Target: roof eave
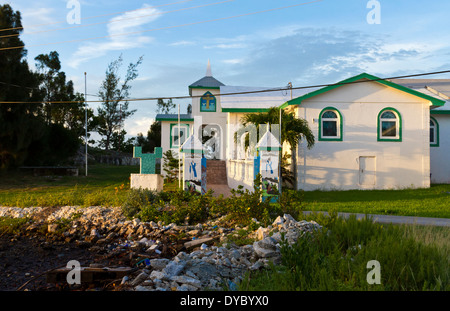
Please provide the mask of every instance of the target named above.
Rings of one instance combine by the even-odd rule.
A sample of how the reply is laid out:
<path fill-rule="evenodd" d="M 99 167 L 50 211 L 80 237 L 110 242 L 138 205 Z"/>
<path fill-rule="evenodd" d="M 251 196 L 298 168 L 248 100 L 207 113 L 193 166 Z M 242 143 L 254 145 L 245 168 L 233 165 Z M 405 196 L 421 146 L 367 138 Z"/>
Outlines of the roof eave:
<path fill-rule="evenodd" d="M 300 105 L 302 101 L 316 96 L 327 92 L 344 85 L 356 83 L 361 83 L 360 80 L 365 79 L 375 82 L 377 82 L 410 94 L 430 101 L 433 106 L 443 106 L 445 103 L 445 101 L 436 98 L 422 93 L 420 92 L 403 86 L 372 75 L 365 73 L 363 73 L 358 75 L 341 81 L 335 84 L 327 86 L 315 91 L 306 94 L 297 98 L 290 100 L 283 104 L 283 108 L 289 105 Z"/>

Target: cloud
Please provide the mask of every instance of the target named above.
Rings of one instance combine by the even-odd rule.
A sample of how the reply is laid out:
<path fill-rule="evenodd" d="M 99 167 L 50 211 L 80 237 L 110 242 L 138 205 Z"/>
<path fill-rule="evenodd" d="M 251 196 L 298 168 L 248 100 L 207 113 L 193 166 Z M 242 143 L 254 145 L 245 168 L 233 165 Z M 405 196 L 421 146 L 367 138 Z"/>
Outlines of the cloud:
<path fill-rule="evenodd" d="M 137 136 L 138 133 L 142 133 L 145 137 L 147 133 L 147 132 L 150 128 L 150 126 L 155 120 L 156 119 L 151 117 L 145 116 L 140 116 L 143 114 L 139 114 L 139 115 L 134 116 L 127 120 L 125 126 L 127 132 L 127 136 L 128 136 L 132 137 Z"/>
<path fill-rule="evenodd" d="M 107 25 L 107 33 L 109 37 L 107 41 L 101 42 L 90 42 L 82 44 L 73 54 L 69 64 L 72 68 L 76 68 L 82 63 L 92 59 L 101 57 L 105 55 L 110 51 L 121 51 L 140 47 L 153 41 L 153 37 L 144 36 L 137 34 L 133 34 L 121 36 L 120 34 L 136 32 L 142 30 L 141 26 L 145 25 L 154 21 L 160 16 L 160 11 L 156 8 L 145 5 L 140 9 L 131 12 L 127 12 L 119 16 L 112 18 Z"/>
<path fill-rule="evenodd" d="M 39 8 L 24 8 L 20 9 L 21 14 L 23 23 L 23 26 L 26 32 L 30 28 L 30 31 L 35 31 L 35 29 L 32 29 L 31 26 L 35 27 L 36 26 L 40 25 L 56 23 L 56 19 L 54 18 L 54 14 L 55 10 L 52 8 L 47 8 L 41 7 Z"/>
<path fill-rule="evenodd" d="M 191 46 L 196 44 L 195 42 L 191 41 L 182 40 L 180 41 L 174 42 L 168 45 L 173 46 Z"/>
<path fill-rule="evenodd" d="M 424 61 L 445 48 L 439 43 L 426 43 L 419 40 L 402 42 L 398 42 L 395 37 L 385 34 L 367 34 L 362 31 L 337 29 L 333 28 L 311 28 L 290 29 L 286 35 L 270 36 L 272 39 L 262 38 L 249 44 L 248 51 L 244 56 L 233 58 L 228 57 L 221 62 L 228 64 L 228 76 L 222 78 L 237 85 L 249 85 L 249 80 L 253 86 L 283 86 L 292 81 L 296 86 L 335 82 L 363 72 L 384 76 L 407 71 L 412 72 L 423 72 L 437 67 L 442 63 L 445 53 L 438 59 L 430 61 Z"/>

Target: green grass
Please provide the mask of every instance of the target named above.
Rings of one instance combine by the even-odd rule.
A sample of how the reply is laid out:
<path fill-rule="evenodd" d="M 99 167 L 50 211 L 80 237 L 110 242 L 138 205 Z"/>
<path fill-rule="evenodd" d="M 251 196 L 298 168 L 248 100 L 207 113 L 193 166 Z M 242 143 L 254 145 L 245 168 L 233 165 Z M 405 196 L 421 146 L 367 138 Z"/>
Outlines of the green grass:
<path fill-rule="evenodd" d="M 332 208 L 336 208 L 340 212 L 349 212 L 371 214 L 378 214 L 397 215 L 427 217 L 450 218 L 450 185 L 446 184 L 440 185 L 432 185 L 431 188 L 425 189 L 382 190 L 360 190 L 338 191 L 312 191 L 304 192 L 304 196 L 305 210 L 318 211 L 328 211 Z"/>
<path fill-rule="evenodd" d="M 414 225 L 381 225 L 373 222 L 369 219 L 357 220 L 355 216 L 348 219 L 336 218 L 330 220 L 327 228 L 314 234 L 311 238 L 301 238 L 291 247 L 284 243 L 281 249 L 282 257 L 282 264 L 257 272 L 250 272 L 245 279 L 239 286 L 240 290 L 256 290 L 260 291 L 275 290 L 283 291 L 306 290 L 346 291 L 350 290 L 363 291 L 393 291 L 450 290 L 449 254 L 450 244 L 449 240 L 450 228 L 433 228 Z M 368 284 L 367 279 L 368 270 L 367 263 L 372 260 L 376 260 L 380 263 L 381 273 L 381 284 Z"/>
<path fill-rule="evenodd" d="M 0 175 L 0 206 L 16 206 L 20 207 L 39 206 L 62 206 L 67 205 L 90 206 L 96 205 L 111 206 L 123 206 L 130 192 L 130 174 L 139 172 L 139 166 L 124 166 L 90 165 L 88 173 L 88 177 L 84 176 L 84 169 L 80 169 L 80 176 L 50 177 L 37 177 L 19 172 L 9 172 Z M 428 189 L 380 190 L 321 191 L 303 192 L 303 209 L 314 211 L 329 211 L 333 208 L 341 212 L 346 212 L 431 217 L 450 218 L 450 185 L 433 185 Z M 165 190 L 170 191 L 176 190 L 178 183 L 174 182 L 165 186 Z"/>
<path fill-rule="evenodd" d="M 0 206 L 15 206 L 19 207 L 40 206 L 63 206 L 67 205 L 90 206 L 102 205 L 103 206 L 121 206 L 128 194 L 130 186 L 130 174 L 139 172 L 139 166 L 117 166 L 93 165 L 89 167 L 88 176 L 84 176 L 84 170 L 80 170 L 80 176 L 67 176 L 59 177 L 55 176 L 43 177 L 34 176 L 20 172 L 9 172 L 0 176 Z"/>

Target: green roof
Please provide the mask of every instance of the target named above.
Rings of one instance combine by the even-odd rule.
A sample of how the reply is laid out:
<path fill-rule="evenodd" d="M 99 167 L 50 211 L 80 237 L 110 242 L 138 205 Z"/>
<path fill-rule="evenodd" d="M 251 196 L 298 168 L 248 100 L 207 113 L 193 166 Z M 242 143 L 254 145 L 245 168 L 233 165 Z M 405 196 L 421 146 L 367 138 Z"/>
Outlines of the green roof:
<path fill-rule="evenodd" d="M 281 108 L 284 108 L 289 105 L 301 105 L 302 101 L 324 93 L 348 84 L 361 83 L 357 81 L 364 79 L 367 79 L 371 81 L 377 82 L 382 84 L 399 90 L 410 94 L 430 101 L 435 106 L 442 106 L 446 103 L 444 101 L 409 88 L 377 77 L 366 73 L 363 73 L 358 75 L 344 80 L 337 83 L 317 90 L 306 94 L 297 98 L 291 100 L 282 105 Z"/>

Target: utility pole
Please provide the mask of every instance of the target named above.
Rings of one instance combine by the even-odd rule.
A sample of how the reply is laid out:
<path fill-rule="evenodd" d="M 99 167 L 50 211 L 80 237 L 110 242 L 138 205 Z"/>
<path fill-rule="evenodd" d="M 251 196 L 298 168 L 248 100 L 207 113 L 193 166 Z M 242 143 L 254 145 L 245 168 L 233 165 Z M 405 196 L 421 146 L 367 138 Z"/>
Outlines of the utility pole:
<path fill-rule="evenodd" d="M 87 122 L 88 124 L 87 115 L 87 94 L 86 75 L 87 75 L 85 71 L 84 75 L 85 73 L 85 110 L 85 172 L 86 178 L 88 175 L 88 127 Z"/>

